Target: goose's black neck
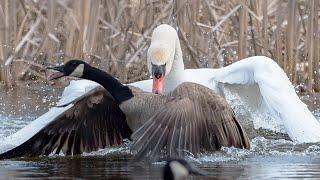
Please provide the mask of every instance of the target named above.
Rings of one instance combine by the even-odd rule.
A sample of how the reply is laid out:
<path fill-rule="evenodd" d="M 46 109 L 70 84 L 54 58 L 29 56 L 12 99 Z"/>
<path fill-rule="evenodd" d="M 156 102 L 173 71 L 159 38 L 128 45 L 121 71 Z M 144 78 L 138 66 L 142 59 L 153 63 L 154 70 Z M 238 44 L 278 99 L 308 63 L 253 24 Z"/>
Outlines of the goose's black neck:
<path fill-rule="evenodd" d="M 86 66 L 84 70 L 82 78 L 94 81 L 98 83 L 104 87 L 114 98 L 117 102 L 119 104 L 133 97 L 133 94 L 131 90 L 126 86 L 122 84 L 116 79 L 109 74 L 97 68 L 89 66 Z"/>

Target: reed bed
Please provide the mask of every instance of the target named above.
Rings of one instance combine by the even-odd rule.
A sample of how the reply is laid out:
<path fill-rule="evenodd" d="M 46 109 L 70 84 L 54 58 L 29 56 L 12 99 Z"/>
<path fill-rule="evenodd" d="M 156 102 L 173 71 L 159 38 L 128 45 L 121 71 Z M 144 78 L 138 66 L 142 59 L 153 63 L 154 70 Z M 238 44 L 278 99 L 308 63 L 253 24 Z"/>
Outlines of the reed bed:
<path fill-rule="evenodd" d="M 186 68 L 221 67 L 227 65 L 246 57 L 256 55 L 264 55 L 272 58 L 282 67 L 295 85 L 302 91 L 319 92 L 320 88 L 319 70 L 320 50 L 320 4 L 318 0 L 206 0 L 62 0 L 1 0 L 0 5 L 0 80 L 9 86 L 13 86 L 20 81 L 32 79 L 45 80 L 44 67 L 49 64 L 61 63 L 72 58 L 80 58 L 105 70 L 118 77 L 123 82 L 131 82 L 149 78 L 146 63 L 146 51 L 150 42 L 151 33 L 156 26 L 162 23 L 170 24 L 177 29 L 182 46 Z"/>

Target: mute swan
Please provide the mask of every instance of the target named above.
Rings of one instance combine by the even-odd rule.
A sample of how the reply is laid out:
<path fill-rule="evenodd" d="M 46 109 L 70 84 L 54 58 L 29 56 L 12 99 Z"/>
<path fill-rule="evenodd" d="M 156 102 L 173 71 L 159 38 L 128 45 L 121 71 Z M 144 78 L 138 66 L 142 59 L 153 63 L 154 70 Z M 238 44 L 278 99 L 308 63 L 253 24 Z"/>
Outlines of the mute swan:
<path fill-rule="evenodd" d="M 163 92 L 165 94 L 171 91 L 180 84 L 184 82 L 194 82 L 205 86 L 222 95 L 227 89 L 231 89 L 233 94 L 237 94 L 241 100 L 245 101 L 248 108 L 257 111 L 269 112 L 279 124 L 283 125 L 290 138 L 294 141 L 299 143 L 310 142 L 320 142 L 320 124 L 307 107 L 298 97 L 291 83 L 284 72 L 272 59 L 262 56 L 249 57 L 234 63 L 226 67 L 217 69 L 203 68 L 205 69 L 184 69 L 182 53 L 178 36 L 176 30 L 172 27 L 163 23 L 154 29 L 152 36 L 151 44 L 148 50 L 147 57 L 147 63 L 150 73 L 159 77 L 153 77 L 153 80 L 149 80 L 141 81 L 129 84 L 140 88 L 145 91 L 159 93 Z M 159 73 L 164 75 L 160 77 Z"/>
<path fill-rule="evenodd" d="M 58 72 L 53 74 L 50 79 L 60 78 L 64 76 L 72 76 L 94 81 L 105 87 L 97 86 L 81 96 L 62 106 L 67 108 L 57 116 L 52 118 L 45 123 L 39 123 L 42 127 L 38 131 L 27 134 L 30 138 L 21 144 L 0 155 L 0 159 L 25 156 L 48 155 L 54 153 L 58 154 L 62 151 L 65 155 L 73 155 L 92 151 L 109 146 L 121 144 L 124 138 L 129 138 L 133 130 L 140 129 L 132 136 L 135 140 L 133 147 L 137 152 L 136 161 L 146 155 L 155 160 L 160 156 L 160 152 L 166 146 L 168 156 L 184 157 L 184 150 L 197 154 L 203 151 L 217 151 L 223 146 L 229 147 L 250 148 L 250 143 L 246 134 L 235 118 L 232 109 L 222 97 L 216 95 L 209 89 L 204 86 L 193 83 L 183 83 L 166 96 L 144 92 L 137 88 L 123 85 L 117 80 L 107 73 L 91 66 L 81 60 L 72 60 L 64 65 L 54 67 Z"/>

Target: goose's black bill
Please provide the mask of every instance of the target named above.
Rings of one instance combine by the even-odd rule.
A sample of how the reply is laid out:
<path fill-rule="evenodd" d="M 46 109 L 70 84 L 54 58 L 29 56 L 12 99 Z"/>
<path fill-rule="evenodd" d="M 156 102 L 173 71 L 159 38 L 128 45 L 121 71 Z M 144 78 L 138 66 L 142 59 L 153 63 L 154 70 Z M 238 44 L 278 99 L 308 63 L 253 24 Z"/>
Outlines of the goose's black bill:
<path fill-rule="evenodd" d="M 48 76 L 48 80 L 52 80 L 60 78 L 66 75 L 64 72 L 65 65 L 62 65 L 58 66 L 54 66 L 45 68 L 47 69 L 51 69 L 57 71 L 53 73 Z"/>

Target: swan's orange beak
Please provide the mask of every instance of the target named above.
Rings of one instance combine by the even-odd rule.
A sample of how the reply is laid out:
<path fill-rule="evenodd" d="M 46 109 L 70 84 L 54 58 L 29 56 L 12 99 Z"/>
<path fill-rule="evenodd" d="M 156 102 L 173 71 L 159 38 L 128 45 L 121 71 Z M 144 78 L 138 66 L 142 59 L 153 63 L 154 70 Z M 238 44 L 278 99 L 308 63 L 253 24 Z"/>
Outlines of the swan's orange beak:
<path fill-rule="evenodd" d="M 152 92 L 156 94 L 162 94 L 163 92 L 164 76 L 160 76 L 162 75 L 158 76 L 153 76 L 153 85 Z"/>
<path fill-rule="evenodd" d="M 166 64 L 160 65 L 156 65 L 152 63 L 151 62 L 152 68 L 153 84 L 152 92 L 156 94 L 162 94 L 163 92 L 163 88 L 165 76 L 166 70 Z"/>

